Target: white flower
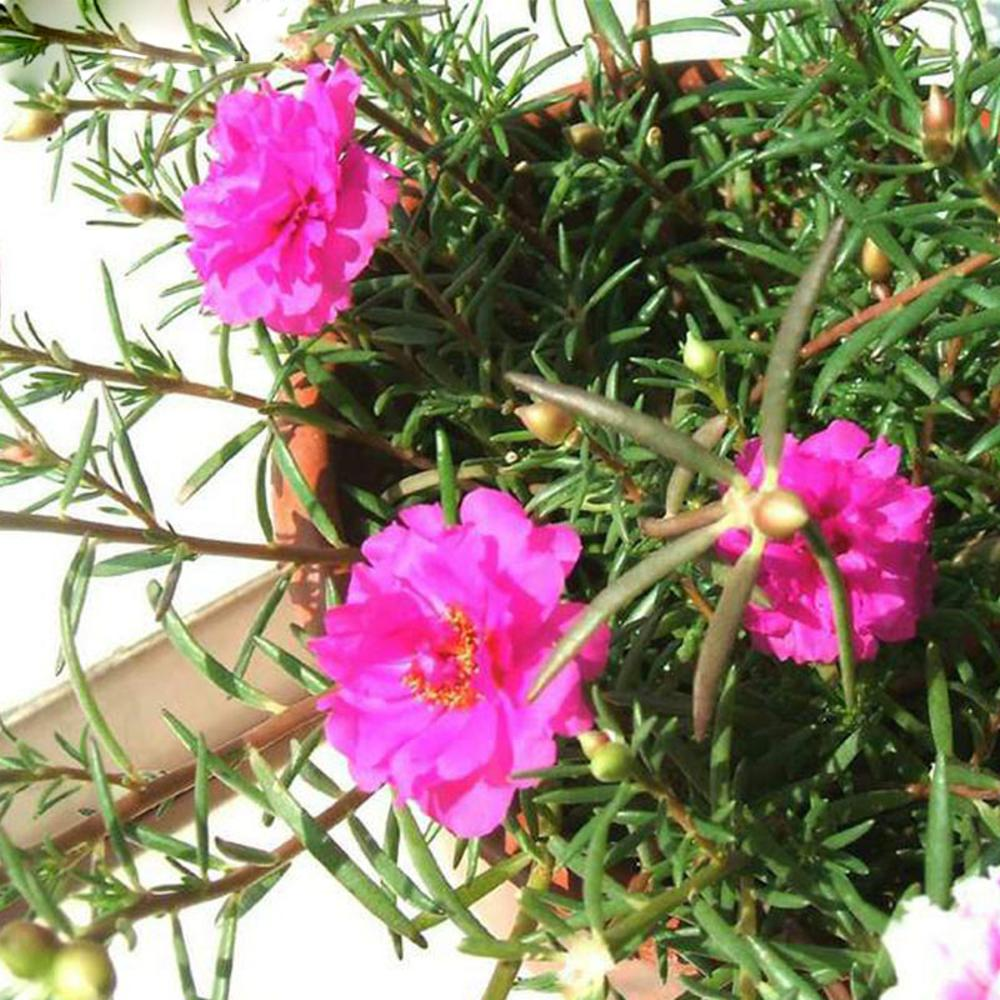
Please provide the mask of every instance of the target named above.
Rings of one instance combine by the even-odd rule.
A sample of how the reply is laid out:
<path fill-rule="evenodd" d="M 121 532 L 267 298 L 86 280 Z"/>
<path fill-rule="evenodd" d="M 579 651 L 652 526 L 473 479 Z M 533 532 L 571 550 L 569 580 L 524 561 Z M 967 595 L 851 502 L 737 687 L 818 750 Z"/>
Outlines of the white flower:
<path fill-rule="evenodd" d="M 600 1000 L 605 996 L 604 988 L 605 980 L 615 963 L 603 939 L 590 933 L 582 933 L 565 942 L 567 949 L 563 959 L 563 965 L 558 977 L 565 1000 Z"/>

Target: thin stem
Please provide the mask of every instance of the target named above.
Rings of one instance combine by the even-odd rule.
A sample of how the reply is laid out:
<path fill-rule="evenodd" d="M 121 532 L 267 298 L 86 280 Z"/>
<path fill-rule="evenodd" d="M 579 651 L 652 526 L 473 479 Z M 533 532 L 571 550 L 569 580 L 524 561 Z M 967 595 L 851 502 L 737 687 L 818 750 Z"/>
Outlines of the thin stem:
<path fill-rule="evenodd" d="M 66 780 L 81 782 L 90 782 L 94 779 L 88 770 L 67 766 L 46 765 L 32 768 L 12 768 L 0 767 L 0 787 L 8 785 L 33 784 L 51 781 Z M 116 773 L 109 773 L 104 776 L 108 783 L 136 791 L 144 785 L 141 781 L 128 775 Z"/>
<path fill-rule="evenodd" d="M 57 359 L 47 352 L 30 348 L 0 340 L 0 363 L 33 364 L 71 373 L 84 380 L 144 389 L 164 395 L 173 394 L 234 404 L 265 414 L 277 413 L 283 419 L 298 424 L 306 424 L 310 422 L 279 403 L 272 403 L 262 397 L 186 380 L 178 376 L 167 376 L 93 364 L 64 356 Z M 355 442 L 390 455 L 417 468 L 428 468 L 432 463 L 408 449 L 395 446 L 379 435 L 359 430 L 346 423 L 331 418 L 323 422 L 331 433 L 343 440 Z"/>
<path fill-rule="evenodd" d="M 145 99 L 138 99 L 122 100 L 106 98 L 98 99 L 74 99 L 66 102 L 65 108 L 68 113 L 87 111 L 140 111 L 150 113 L 174 114 L 177 109 L 169 103 Z M 193 109 L 186 112 L 186 116 L 193 119 L 213 117 L 211 112 Z"/>
<path fill-rule="evenodd" d="M 853 645 L 853 629 L 850 599 L 844 579 L 836 562 L 835 556 L 815 522 L 809 522 L 803 529 L 803 533 L 809 544 L 830 592 L 837 636 L 841 679 L 845 702 L 848 710 L 852 710 L 855 703 L 855 663 Z"/>
<path fill-rule="evenodd" d="M 964 784 L 949 784 L 948 789 L 950 794 L 970 800 L 985 801 L 1000 801 L 1000 789 L 992 788 L 981 788 Z M 920 799 L 929 799 L 931 791 L 930 783 L 912 783 L 905 786 L 905 791 L 914 797 Z"/>
<path fill-rule="evenodd" d="M 506 1000 L 514 986 L 522 963 L 520 959 L 498 961 L 481 1000 Z M 546 855 L 545 861 L 535 861 L 527 881 L 527 888 L 540 893 L 547 891 L 552 881 L 553 869 L 551 859 Z M 519 909 L 516 916 L 509 935 L 509 940 L 515 942 L 536 928 L 536 922 L 524 909 Z"/>
<path fill-rule="evenodd" d="M 206 66 L 206 60 L 200 55 L 189 51 L 167 48 L 140 42 L 134 39 L 124 40 L 116 35 L 98 31 L 77 32 L 31 21 L 30 31 L 8 16 L 0 16 L 0 29 L 12 31 L 40 39 L 50 44 L 59 44 L 78 49 L 94 49 L 102 51 L 119 51 L 141 56 L 153 62 L 182 63 L 197 66 Z"/>
<path fill-rule="evenodd" d="M 640 530 L 649 537 L 663 540 L 673 538 L 691 531 L 714 523 L 726 515 L 727 509 L 722 501 L 717 501 L 700 508 L 664 518 L 641 518 L 639 522 Z"/>
<path fill-rule="evenodd" d="M 350 566 L 360 558 L 358 551 L 352 548 L 325 548 L 295 545 L 262 544 L 220 540 L 180 534 L 160 526 L 151 529 L 123 526 L 72 518 L 60 518 L 28 513 L 0 511 L 0 531 L 19 531 L 58 534 L 80 537 L 89 536 L 105 541 L 146 546 L 175 546 L 183 544 L 194 554 L 226 556 L 271 562 L 332 565 L 339 572 L 346 572 Z"/>
<path fill-rule="evenodd" d="M 297 837 L 291 837 L 273 850 L 274 862 L 267 865 L 248 864 L 234 870 L 217 880 L 169 892 L 143 892 L 129 905 L 97 920 L 84 930 L 81 936 L 93 940 L 103 940 L 114 934 L 121 922 L 135 923 L 143 918 L 177 912 L 185 908 L 242 891 L 287 865 L 307 848 Z M 373 794 L 355 789 L 344 794 L 333 804 L 314 818 L 315 824 L 325 832 L 348 817 Z"/>
<path fill-rule="evenodd" d="M 997 260 L 997 254 L 983 252 L 972 255 L 965 260 L 934 275 L 880 302 L 874 304 L 820 333 L 805 344 L 799 353 L 803 360 L 809 359 L 844 339 L 864 325 L 889 311 L 919 298 L 947 279 L 954 276 L 967 276 Z"/>

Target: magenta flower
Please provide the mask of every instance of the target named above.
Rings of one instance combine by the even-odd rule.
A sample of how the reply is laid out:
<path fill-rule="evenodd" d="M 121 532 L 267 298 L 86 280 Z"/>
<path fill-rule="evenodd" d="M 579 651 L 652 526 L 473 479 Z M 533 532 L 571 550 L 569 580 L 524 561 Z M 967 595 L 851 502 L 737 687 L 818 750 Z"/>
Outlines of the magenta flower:
<path fill-rule="evenodd" d="M 300 97 L 277 92 L 265 82 L 259 92 L 241 91 L 218 99 L 217 120 L 208 140 L 218 153 L 204 182 L 188 190 L 183 197 L 185 222 L 192 241 L 188 256 L 205 284 L 203 303 L 228 324 L 241 324 L 260 318 L 276 331 L 302 335 L 316 334 L 351 303 L 351 283 L 370 262 L 376 246 L 389 232 L 390 211 L 398 198 L 397 169 L 366 151 L 354 140 L 355 104 L 362 83 L 356 73 L 343 60 L 332 67 L 318 64 L 305 67 L 308 79 Z"/>
<path fill-rule="evenodd" d="M 463 500 L 460 525 L 446 526 L 440 504 L 415 506 L 403 511 L 400 521 L 367 540 L 362 550 L 368 562 L 354 568 L 345 605 L 327 610 L 325 635 L 311 642 L 320 667 L 337 685 L 318 704 L 329 711 L 327 734 L 330 742 L 348 758 L 355 781 L 366 791 L 390 783 L 399 800 L 411 800 L 458 836 L 485 835 L 502 822 L 516 790 L 538 783 L 512 775 L 552 765 L 556 758 L 555 734 L 574 735 L 590 727 L 592 720 L 581 683 L 601 673 L 607 656 L 610 631 L 603 627 L 533 703 L 526 697 L 548 654 L 583 606 L 561 600 L 566 578 L 580 555 L 580 539 L 570 526 L 536 526 L 514 499 L 498 491 L 477 488 Z"/>
<path fill-rule="evenodd" d="M 897 474 L 901 450 L 879 437 L 874 443 L 863 429 L 846 420 L 836 420 L 825 430 L 800 442 L 789 434 L 786 438 L 779 485 L 799 494 L 834 554 L 850 595 L 853 618 L 855 655 L 863 661 L 875 657 L 880 641 L 899 642 L 914 637 L 918 620 L 930 608 L 935 571 L 929 552 L 933 499 L 930 489 L 914 486 Z M 818 566 L 801 534 L 788 541 L 767 543 L 757 583 L 771 606 L 748 605 L 744 620 L 755 647 L 780 659 L 791 659 L 799 663 L 836 661 L 837 641 L 830 595 Z M 754 487 L 761 485 L 764 469 L 759 439 L 749 442 L 736 464 Z M 717 548 L 728 561 L 735 561 L 746 548 L 750 538 L 745 530 L 733 530 L 722 535 Z"/>
<path fill-rule="evenodd" d="M 883 1000 L 996 1000 L 1000 995 L 1000 868 L 991 868 L 987 877 L 968 878 L 956 885 L 953 891 L 955 904 L 950 911 L 942 910 L 923 896 L 908 903 L 902 917 L 890 925 L 883 937 L 883 942 L 893 961 L 898 984 L 883 994 Z"/>

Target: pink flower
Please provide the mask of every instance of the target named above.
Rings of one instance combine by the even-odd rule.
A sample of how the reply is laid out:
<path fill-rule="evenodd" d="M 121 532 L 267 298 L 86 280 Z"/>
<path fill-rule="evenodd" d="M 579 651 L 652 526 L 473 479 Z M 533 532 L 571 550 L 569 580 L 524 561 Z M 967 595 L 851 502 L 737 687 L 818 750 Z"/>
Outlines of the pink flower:
<path fill-rule="evenodd" d="M 183 197 L 185 220 L 192 242 L 188 255 L 205 285 L 203 304 L 228 324 L 241 324 L 260 318 L 277 331 L 302 335 L 315 334 L 351 303 L 351 283 L 370 262 L 376 244 L 387 236 L 391 209 L 398 199 L 397 169 L 366 151 L 353 138 L 356 100 L 362 83 L 356 73 L 342 60 L 333 67 L 317 64 L 304 67 L 308 79 L 300 97 L 277 92 L 265 82 L 259 92 L 242 91 L 220 97 L 210 143 L 219 152 L 204 182 L 188 190 Z"/>
<path fill-rule="evenodd" d="M 789 434 L 786 438 L 779 485 L 799 494 L 835 555 L 851 599 L 856 657 L 865 660 L 875 657 L 880 641 L 899 642 L 914 637 L 918 620 L 930 607 L 936 570 L 929 554 L 933 501 L 929 488 L 915 487 L 897 474 L 901 450 L 879 437 L 874 443 L 863 429 L 846 420 L 837 420 L 824 430 L 800 442 Z M 788 541 L 767 543 L 757 583 L 770 602 L 770 608 L 749 604 L 744 621 L 755 647 L 780 659 L 791 659 L 799 663 L 836 661 L 837 641 L 829 591 L 805 540 L 798 534 Z M 759 440 L 749 442 L 736 464 L 754 486 L 761 484 L 764 470 Z M 748 532 L 735 529 L 722 535 L 717 548 L 728 561 L 735 561 L 748 545 Z"/>
<path fill-rule="evenodd" d="M 883 936 L 883 942 L 893 961 L 898 984 L 883 994 L 883 1000 L 996 1000 L 1000 995 L 1000 868 L 991 868 L 987 877 L 968 878 L 956 885 L 953 892 L 955 904 L 951 910 L 943 911 L 924 896 L 911 901 L 900 919 L 891 924 Z"/>
<path fill-rule="evenodd" d="M 367 791 L 389 782 L 400 800 L 411 800 L 460 837 L 489 833 L 502 821 L 516 790 L 538 783 L 512 775 L 553 765 L 556 759 L 555 734 L 573 735 L 588 729 L 593 721 L 581 685 L 601 672 L 608 654 L 609 631 L 602 628 L 533 703 L 526 696 L 553 646 L 583 606 L 560 600 L 566 578 L 580 555 L 580 539 L 570 526 L 536 526 L 514 499 L 498 491 L 477 488 L 461 504 L 461 524 L 446 526 L 440 505 L 417 505 L 402 512 L 400 521 L 367 540 L 362 550 L 368 562 L 354 568 L 346 603 L 327 611 L 325 634 L 311 643 L 322 669 L 337 685 L 318 704 L 329 711 L 327 734 L 330 742 L 348 758 L 356 783 Z"/>

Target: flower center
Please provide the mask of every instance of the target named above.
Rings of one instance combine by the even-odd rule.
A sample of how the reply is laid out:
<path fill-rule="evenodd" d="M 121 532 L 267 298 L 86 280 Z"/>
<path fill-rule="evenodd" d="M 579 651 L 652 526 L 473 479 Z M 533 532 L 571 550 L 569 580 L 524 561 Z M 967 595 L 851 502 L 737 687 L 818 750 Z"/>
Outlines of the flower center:
<path fill-rule="evenodd" d="M 468 616 L 462 609 L 453 606 L 448 609 L 447 617 L 452 629 L 452 634 L 448 641 L 434 653 L 447 665 L 442 679 L 433 679 L 415 663 L 403 677 L 403 682 L 419 700 L 448 709 L 469 709 L 482 697 L 474 688 L 472 682 L 479 669 L 476 659 L 479 642 L 475 628 Z"/>

